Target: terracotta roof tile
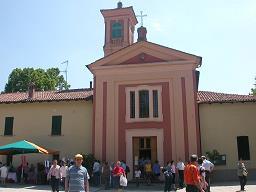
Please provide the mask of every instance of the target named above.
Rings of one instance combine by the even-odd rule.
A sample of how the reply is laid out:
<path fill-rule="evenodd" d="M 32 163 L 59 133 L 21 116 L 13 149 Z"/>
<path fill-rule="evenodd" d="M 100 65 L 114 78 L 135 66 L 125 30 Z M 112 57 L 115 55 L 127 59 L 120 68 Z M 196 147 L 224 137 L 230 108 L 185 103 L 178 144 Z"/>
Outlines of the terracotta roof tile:
<path fill-rule="evenodd" d="M 7 93 L 0 94 L 0 104 L 9 103 L 17 103 L 36 102 L 42 102 L 61 101 L 81 100 L 88 100 L 92 99 L 93 93 L 93 91 L 89 89 L 70 89 L 72 90 L 54 91 L 36 91 L 34 94 L 33 98 L 29 98 L 28 96 L 28 92 Z"/>
<path fill-rule="evenodd" d="M 229 94 L 224 93 L 220 93 L 205 91 L 199 91 L 197 95 L 197 102 L 200 103 L 226 103 L 243 102 L 256 102 L 256 96 L 248 95 Z"/>
<path fill-rule="evenodd" d="M 9 103 L 15 103 L 38 102 L 42 102 L 61 101 L 84 100 L 88 100 L 92 99 L 93 95 L 93 91 L 89 89 L 70 89 L 72 90 L 56 91 L 39 91 L 34 93 L 34 97 L 33 98 L 29 98 L 28 96 L 28 92 L 6 93 L 0 94 L 0 104 Z M 205 91 L 199 91 L 197 95 L 197 101 L 199 104 L 202 103 L 222 103 L 245 102 L 256 102 L 256 96 L 248 95 L 228 94 L 224 93 L 220 93 Z"/>

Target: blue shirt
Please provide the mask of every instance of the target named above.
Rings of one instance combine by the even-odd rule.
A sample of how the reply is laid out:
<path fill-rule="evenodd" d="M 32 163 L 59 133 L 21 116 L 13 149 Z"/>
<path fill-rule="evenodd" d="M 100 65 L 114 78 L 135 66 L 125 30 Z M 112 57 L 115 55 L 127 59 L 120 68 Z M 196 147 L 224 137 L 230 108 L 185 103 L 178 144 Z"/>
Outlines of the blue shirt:
<path fill-rule="evenodd" d="M 153 166 L 153 173 L 158 174 L 160 174 L 160 165 L 155 163 Z"/>
<path fill-rule="evenodd" d="M 121 163 L 121 167 L 125 170 L 126 170 L 126 164 L 122 162 Z"/>
<path fill-rule="evenodd" d="M 86 184 L 88 179 L 87 174 L 87 169 L 85 167 L 81 166 L 79 167 L 75 166 L 71 166 L 68 170 L 66 179 L 67 178 L 69 182 L 69 192 L 84 192 L 86 191 L 85 186 L 85 182 Z"/>

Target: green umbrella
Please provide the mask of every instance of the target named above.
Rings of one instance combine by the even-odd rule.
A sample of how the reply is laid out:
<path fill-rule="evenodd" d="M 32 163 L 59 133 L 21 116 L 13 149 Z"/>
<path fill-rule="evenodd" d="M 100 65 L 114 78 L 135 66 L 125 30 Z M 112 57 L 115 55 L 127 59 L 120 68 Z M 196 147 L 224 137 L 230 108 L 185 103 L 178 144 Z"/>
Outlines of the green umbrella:
<path fill-rule="evenodd" d="M 45 149 L 33 143 L 29 142 L 25 140 L 22 140 L 17 142 L 5 145 L 0 147 L 0 155 L 12 155 L 21 154 L 34 153 L 38 153 L 49 154 L 49 152 Z"/>
<path fill-rule="evenodd" d="M 22 140 L 17 142 L 5 145 L 0 147 L 0 155 L 14 155 L 21 154 L 36 153 L 49 154 L 49 152 L 45 149 L 33 143 L 29 142 L 25 140 Z M 23 183 L 24 170 L 23 172 L 23 167 L 22 165 L 22 168 L 21 179 Z"/>

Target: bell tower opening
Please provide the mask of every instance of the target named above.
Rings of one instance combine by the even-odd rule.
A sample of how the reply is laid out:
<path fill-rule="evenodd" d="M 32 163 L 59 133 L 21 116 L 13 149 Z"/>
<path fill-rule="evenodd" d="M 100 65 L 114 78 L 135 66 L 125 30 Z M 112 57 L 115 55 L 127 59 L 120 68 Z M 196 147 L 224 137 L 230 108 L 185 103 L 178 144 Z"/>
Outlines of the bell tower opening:
<path fill-rule="evenodd" d="M 117 7 L 118 8 L 112 9 L 107 9 L 101 10 L 101 12 L 104 18 L 105 26 L 105 41 L 103 49 L 104 49 L 104 55 L 106 56 L 115 52 L 123 48 L 132 44 L 133 44 L 134 40 L 134 34 L 135 26 L 138 22 L 136 16 L 134 12 L 133 7 L 123 7 L 122 2 L 118 2 Z"/>

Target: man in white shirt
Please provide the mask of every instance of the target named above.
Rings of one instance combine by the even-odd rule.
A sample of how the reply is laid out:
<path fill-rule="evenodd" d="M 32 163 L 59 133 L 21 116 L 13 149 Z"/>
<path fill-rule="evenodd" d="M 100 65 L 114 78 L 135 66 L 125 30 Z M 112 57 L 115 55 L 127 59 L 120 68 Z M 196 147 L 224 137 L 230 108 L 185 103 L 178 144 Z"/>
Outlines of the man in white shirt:
<path fill-rule="evenodd" d="M 8 169 L 5 163 L 0 169 L 1 175 L 0 174 L 1 178 L 1 184 L 4 185 L 5 185 L 6 180 L 8 173 Z"/>
<path fill-rule="evenodd" d="M 60 166 L 56 163 L 58 163 L 57 160 L 53 160 L 52 165 L 49 171 L 47 178 L 50 179 L 51 187 L 53 192 L 59 192 L 59 187 L 61 175 L 60 172 Z"/>
<path fill-rule="evenodd" d="M 179 185 L 180 189 L 184 188 L 184 170 L 185 166 L 182 160 L 181 159 L 180 157 L 179 160 L 177 163 L 176 167 L 178 171 L 179 177 Z"/>
<path fill-rule="evenodd" d="M 202 166 L 205 168 L 205 172 L 206 174 L 205 179 L 208 184 L 208 186 L 206 192 L 210 192 L 210 175 L 214 168 L 214 164 L 208 160 L 207 160 L 205 156 L 200 157 L 202 158 L 203 162 Z"/>

